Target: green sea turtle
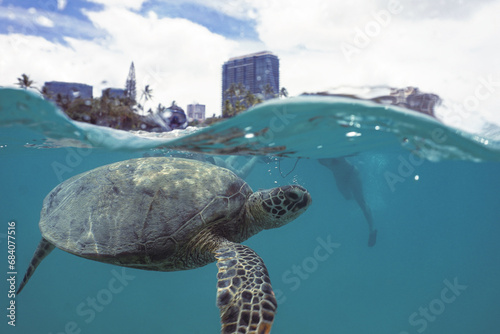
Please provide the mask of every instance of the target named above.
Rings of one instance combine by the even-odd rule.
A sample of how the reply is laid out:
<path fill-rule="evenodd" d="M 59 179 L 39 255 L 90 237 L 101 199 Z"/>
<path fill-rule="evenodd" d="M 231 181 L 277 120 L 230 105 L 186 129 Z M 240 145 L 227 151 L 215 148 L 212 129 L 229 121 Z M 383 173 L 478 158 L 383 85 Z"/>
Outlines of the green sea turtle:
<path fill-rule="evenodd" d="M 43 235 L 17 292 L 21 291 L 41 261 L 56 247 L 73 254 L 86 258 L 116 265 L 154 271 L 173 271 L 197 268 L 216 261 L 218 266 L 217 301 L 221 317 L 222 333 L 270 333 L 277 305 L 266 266 L 261 258 L 250 248 L 239 243 L 263 230 L 280 227 L 293 220 L 305 211 L 311 202 L 310 194 L 301 186 L 291 185 L 255 192 L 241 179 L 229 170 L 199 161 L 176 158 L 155 157 L 129 160 L 106 165 L 70 178 L 53 189 L 44 200 L 39 226 Z"/>

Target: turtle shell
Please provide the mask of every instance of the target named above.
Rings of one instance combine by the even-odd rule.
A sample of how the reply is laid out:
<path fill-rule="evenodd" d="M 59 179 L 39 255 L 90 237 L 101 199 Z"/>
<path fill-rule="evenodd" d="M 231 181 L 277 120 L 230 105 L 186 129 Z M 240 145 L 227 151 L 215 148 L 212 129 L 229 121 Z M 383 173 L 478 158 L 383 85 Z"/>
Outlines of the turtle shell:
<path fill-rule="evenodd" d="M 143 269 L 168 271 L 195 268 L 215 260 L 210 252 L 196 248 L 207 244 L 202 242 L 205 234 L 210 238 L 215 233 L 223 234 L 226 239 L 240 240 L 241 224 L 246 200 L 253 191 L 246 183 L 229 170 L 199 161 L 176 158 L 155 157 L 128 160 L 107 165 L 75 176 L 61 183 L 48 194 L 44 201 L 39 225 L 43 237 L 58 248 L 73 254 L 94 260 Z"/>

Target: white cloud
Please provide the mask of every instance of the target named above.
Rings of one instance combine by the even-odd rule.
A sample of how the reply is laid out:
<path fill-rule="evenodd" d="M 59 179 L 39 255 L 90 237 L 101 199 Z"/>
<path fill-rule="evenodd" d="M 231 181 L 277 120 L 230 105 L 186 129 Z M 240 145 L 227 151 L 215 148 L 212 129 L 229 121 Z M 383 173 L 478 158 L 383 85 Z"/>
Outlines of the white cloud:
<path fill-rule="evenodd" d="M 232 0 L 228 1 L 212 0 L 159 0 L 167 3 L 171 4 L 173 3 L 178 4 L 185 3 L 189 3 L 206 7 L 210 8 L 216 11 L 237 19 L 244 20 L 255 19 L 257 16 L 257 7 L 267 2 L 260 0 Z"/>
<path fill-rule="evenodd" d="M 14 28 L 9 29 L 27 35 L 38 35 L 40 32 L 38 27 L 54 28 L 53 31 L 58 33 L 61 35 L 68 33 L 73 36 L 81 36 L 84 38 L 97 38 L 102 36 L 102 32 L 99 31 L 88 22 L 55 12 L 48 11 L 43 9 L 30 8 L 26 9 L 19 7 L 10 6 L 6 7 L 0 7 L 0 20 L 11 21 L 9 22 Z"/>
<path fill-rule="evenodd" d="M 158 18 L 153 14 L 143 17 L 124 8 L 108 7 L 104 11 L 87 13 L 90 20 L 98 27 L 110 34 L 105 39 L 85 40 L 66 38 L 67 46 L 50 42 L 43 38 L 18 34 L 0 35 L 0 49 L 9 50 L 0 65 L 0 84 L 11 85 L 20 74 L 26 73 L 41 86 L 43 82 L 55 80 L 86 83 L 94 86 L 94 95 L 99 96 L 101 89 L 108 87 L 124 87 L 131 61 L 135 62 L 138 91 L 148 84 L 153 88 L 154 103 L 168 105 L 174 100 L 183 108 L 194 100 L 207 104 L 207 112 L 219 114 L 220 110 L 221 65 L 232 53 L 237 44 L 213 33 L 204 27 L 183 19 Z"/>
<path fill-rule="evenodd" d="M 500 82 L 500 71 L 492 65 L 496 63 L 496 55 L 500 45 L 496 32 L 500 31 L 500 22 L 494 17 L 500 10 L 500 2 L 496 0 L 485 0 L 472 3 L 459 0 L 444 0 L 438 2 L 427 0 L 416 3 L 409 0 L 369 0 L 337 1 L 315 0 L 302 1 L 298 0 L 234 0 L 230 2 L 189 0 L 218 10 L 228 15 L 239 18 L 255 17 L 257 30 L 264 49 L 268 49 L 276 53 L 280 58 L 281 83 L 293 94 L 322 90 L 345 85 L 361 86 L 368 85 L 417 86 L 461 103 L 467 96 L 473 94 L 480 79 L 492 75 Z M 490 118 L 500 122 L 500 117 L 493 114 L 500 106 L 500 86 L 477 107 Z M 365 34 L 366 29 L 371 35 L 366 40 L 366 46 L 356 47 L 348 57 L 342 50 L 342 45 L 362 41 L 359 31 Z"/>
<path fill-rule="evenodd" d="M 65 9 L 67 4 L 67 0 L 57 0 L 57 9 L 61 11 Z"/>
<path fill-rule="evenodd" d="M 45 16 L 41 15 L 35 18 L 35 22 L 39 25 L 45 27 L 51 28 L 54 27 L 54 22 Z"/>
<path fill-rule="evenodd" d="M 332 87 L 347 85 L 361 86 L 365 85 L 418 86 L 424 90 L 431 91 L 461 103 L 467 96 L 474 94 L 480 79 L 491 75 L 500 83 L 500 69 L 495 65 L 500 44 L 497 34 L 500 29 L 500 23 L 495 16 L 500 10 L 499 0 L 477 8 L 455 18 L 447 12 L 441 17 L 436 14 L 429 18 L 416 15 L 411 2 L 399 2 L 401 9 L 390 15 L 390 1 L 373 2 L 362 0 L 347 2 L 330 2 L 318 0 L 300 1 L 275 0 L 258 9 L 258 33 L 265 45 L 279 55 L 281 60 L 281 83 L 293 94 L 309 91 L 325 90 Z M 500 122 L 500 118 L 495 112 L 500 106 L 500 84 L 495 89 L 477 108 L 491 120 L 496 117 L 496 122 Z M 349 62 L 341 48 L 347 43 L 354 46 Z"/>
<path fill-rule="evenodd" d="M 37 80 L 62 80 L 86 82 L 100 89 L 104 79 L 110 86 L 123 87 L 130 62 L 135 61 L 138 83 L 143 86 L 149 84 L 153 89 L 156 103 L 168 104 L 174 99 L 183 107 L 194 100 L 207 104 L 208 113 L 220 113 L 221 65 L 231 56 L 267 49 L 277 54 L 281 61 L 281 83 L 292 95 L 346 85 L 361 86 L 367 85 L 416 86 L 459 102 L 474 94 L 483 79 L 493 77 L 493 90 L 487 99 L 482 99 L 477 108 L 490 119 L 500 120 L 495 112 L 500 106 L 500 74 L 495 65 L 500 42 L 496 35 L 500 28 L 500 22 L 494 15 L 500 11 L 500 1 L 482 1 L 479 5 L 461 4 L 459 0 L 444 0 L 437 3 L 427 0 L 417 4 L 407 0 L 354 0 L 349 2 L 318 0 L 235 0 L 222 2 L 213 0 L 171 0 L 202 5 L 239 19 L 254 19 L 261 42 L 233 41 L 211 32 L 198 24 L 182 19 L 158 18 L 153 12 L 143 16 L 132 11 L 141 8 L 143 0 L 114 1 L 92 0 L 106 5 L 103 11 L 86 13 L 94 25 L 107 33 L 106 38 L 96 38 L 92 41 L 67 38 L 68 46 L 54 44 L 40 38 L 17 35 L 0 35 L 0 47 L 3 51 L 15 44 L 22 46 L 7 53 L 0 68 L 0 84 L 9 84 L 24 71 Z M 348 44 L 355 47 L 347 59 L 341 47 Z M 400 5 L 402 10 L 389 15 L 392 2 Z M 61 20 L 48 16 L 57 26 Z M 360 32 L 371 35 L 363 38 Z"/>
<path fill-rule="evenodd" d="M 146 0 L 89 0 L 89 1 L 103 5 L 110 8 L 114 8 L 116 7 L 137 10 L 141 9 L 142 5 Z"/>

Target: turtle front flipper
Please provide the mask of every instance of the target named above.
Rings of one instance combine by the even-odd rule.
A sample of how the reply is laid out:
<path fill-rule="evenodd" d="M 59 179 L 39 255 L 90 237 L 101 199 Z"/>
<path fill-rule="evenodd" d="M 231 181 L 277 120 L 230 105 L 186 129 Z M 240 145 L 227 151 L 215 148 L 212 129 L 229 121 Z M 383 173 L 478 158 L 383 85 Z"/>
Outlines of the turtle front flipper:
<path fill-rule="evenodd" d="M 30 264 L 22 281 L 18 289 L 17 294 L 19 294 L 33 274 L 35 270 L 40 263 L 55 247 L 55 246 L 46 240 L 47 239 L 42 238 L 31 260 Z"/>
<path fill-rule="evenodd" d="M 277 302 L 270 281 L 267 269 L 262 259 L 251 249 L 243 245 L 226 241 L 215 252 L 215 256 L 218 262 L 217 305 L 220 310 L 222 328 L 220 333 L 248 333 L 263 334 L 270 333 L 277 306 Z"/>

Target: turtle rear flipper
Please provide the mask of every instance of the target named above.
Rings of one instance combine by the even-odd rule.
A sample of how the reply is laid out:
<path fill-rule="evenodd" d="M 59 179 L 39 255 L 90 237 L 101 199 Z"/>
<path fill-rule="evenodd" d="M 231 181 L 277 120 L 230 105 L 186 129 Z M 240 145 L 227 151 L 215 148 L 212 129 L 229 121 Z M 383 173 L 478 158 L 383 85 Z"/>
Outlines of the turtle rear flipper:
<path fill-rule="evenodd" d="M 220 310 L 222 328 L 220 333 L 252 333 L 265 334 L 270 333 L 277 306 L 277 302 L 272 289 L 267 269 L 262 259 L 251 249 L 243 245 L 226 241 L 215 252 L 215 256 L 218 262 L 217 305 Z"/>
<path fill-rule="evenodd" d="M 375 245 L 376 241 L 377 234 L 377 230 L 372 230 L 369 235 L 368 246 L 369 247 L 373 247 Z"/>
<path fill-rule="evenodd" d="M 18 289 L 17 294 L 19 294 L 33 274 L 35 270 L 40 263 L 40 262 L 56 247 L 46 240 L 47 239 L 42 238 L 31 260 L 30 264 L 22 281 Z"/>

